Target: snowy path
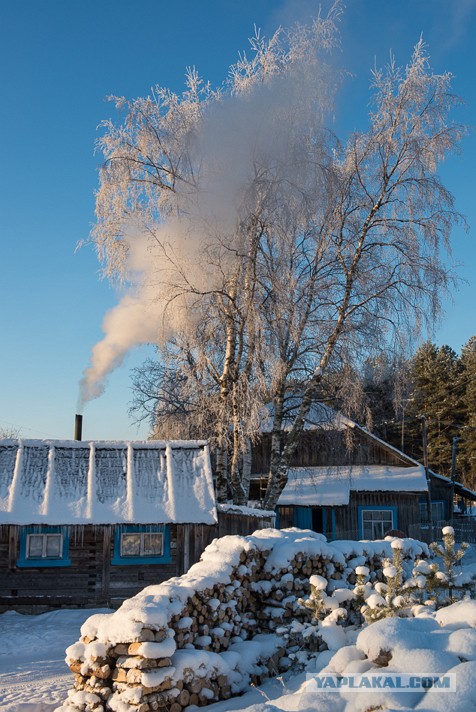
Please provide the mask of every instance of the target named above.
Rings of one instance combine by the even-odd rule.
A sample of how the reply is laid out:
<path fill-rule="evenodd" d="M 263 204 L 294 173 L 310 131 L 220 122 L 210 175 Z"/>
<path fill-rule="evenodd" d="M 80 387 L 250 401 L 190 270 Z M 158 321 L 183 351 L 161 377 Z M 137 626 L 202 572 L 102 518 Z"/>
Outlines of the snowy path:
<path fill-rule="evenodd" d="M 4 712 L 49 712 L 55 709 L 66 696 L 68 690 L 71 686 L 72 677 L 69 671 L 59 675 L 57 671 L 64 667 L 64 660 L 52 660 L 23 666 L 19 665 L 15 670 L 4 674 L 0 674 L 0 709 Z"/>
<path fill-rule="evenodd" d="M 5 712 L 51 712 L 63 701 L 72 685 L 73 676 L 64 662 L 64 649 L 78 638 L 80 626 L 95 610 L 60 610 L 37 616 L 26 616 L 11 612 L 0 615 L 0 711 Z"/>

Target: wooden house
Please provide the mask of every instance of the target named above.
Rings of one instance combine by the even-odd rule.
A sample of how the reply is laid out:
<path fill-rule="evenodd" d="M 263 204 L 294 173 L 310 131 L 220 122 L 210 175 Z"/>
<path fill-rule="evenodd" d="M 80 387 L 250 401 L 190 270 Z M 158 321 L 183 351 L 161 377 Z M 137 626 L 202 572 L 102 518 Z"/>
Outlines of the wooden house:
<path fill-rule="evenodd" d="M 314 529 L 332 539 L 379 539 L 390 531 L 398 531 L 408 536 L 424 536 L 430 496 L 433 522 L 441 523 L 452 519 L 454 494 L 476 502 L 476 493 L 430 471 L 427 473 L 422 465 L 341 414 L 322 404 L 315 404 L 309 416 L 291 465 L 287 484 L 278 501 L 278 526 L 282 528 L 293 526 Z M 265 490 L 267 473 L 270 463 L 271 441 L 271 418 L 263 420 L 262 433 L 252 452 L 252 475 L 251 498 L 260 500 Z"/>
<path fill-rule="evenodd" d="M 150 584 L 155 584 L 186 571 L 215 537 L 238 530 L 245 534 L 274 523 L 274 518 L 231 510 L 217 513 L 208 447 L 204 441 L 89 442 L 72 441 L 4 440 L 0 442 L 0 611 L 10 607 L 29 611 L 60 606 L 94 606 L 119 602 Z"/>

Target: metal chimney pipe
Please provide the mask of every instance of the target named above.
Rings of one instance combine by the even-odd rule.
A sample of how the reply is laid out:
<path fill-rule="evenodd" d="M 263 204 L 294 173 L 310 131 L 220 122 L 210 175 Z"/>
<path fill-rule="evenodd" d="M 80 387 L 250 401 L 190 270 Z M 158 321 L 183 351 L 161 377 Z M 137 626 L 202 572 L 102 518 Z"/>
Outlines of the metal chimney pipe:
<path fill-rule="evenodd" d="M 82 425 L 83 417 L 80 413 L 75 415 L 75 421 L 74 438 L 77 442 L 82 440 Z"/>

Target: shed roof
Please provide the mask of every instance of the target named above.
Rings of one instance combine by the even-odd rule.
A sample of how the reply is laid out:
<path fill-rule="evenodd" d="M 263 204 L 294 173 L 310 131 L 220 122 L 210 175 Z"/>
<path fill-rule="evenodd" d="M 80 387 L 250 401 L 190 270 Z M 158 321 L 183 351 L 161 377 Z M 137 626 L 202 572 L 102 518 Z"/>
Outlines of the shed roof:
<path fill-rule="evenodd" d="M 290 469 L 287 483 L 279 499 L 278 504 L 284 506 L 288 505 L 309 506 L 336 506 L 349 504 L 350 491 L 358 491 L 375 492 L 380 491 L 403 492 L 427 492 L 427 487 L 424 467 L 420 465 L 405 467 L 382 465 L 368 465 L 360 466 L 313 467 L 299 467 Z"/>
<path fill-rule="evenodd" d="M 86 442 L 45 440 L 0 440 L 0 524 L 48 524 L 187 523 L 215 524 L 217 520 L 215 501 L 208 446 L 205 441 L 111 441 Z"/>

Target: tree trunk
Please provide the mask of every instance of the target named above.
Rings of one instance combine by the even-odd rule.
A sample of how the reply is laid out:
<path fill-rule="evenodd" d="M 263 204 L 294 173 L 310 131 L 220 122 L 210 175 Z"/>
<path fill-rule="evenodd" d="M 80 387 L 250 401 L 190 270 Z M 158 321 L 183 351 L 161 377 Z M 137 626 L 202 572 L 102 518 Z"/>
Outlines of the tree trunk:
<path fill-rule="evenodd" d="M 230 473 L 231 486 L 233 499 L 233 503 L 237 505 L 245 505 L 247 501 L 247 497 L 243 488 L 240 471 L 241 449 L 241 434 L 240 411 L 237 390 L 237 384 L 235 383 L 233 389 L 233 452 Z"/>
<path fill-rule="evenodd" d="M 233 314 L 227 313 L 226 314 L 226 343 L 225 356 L 220 384 L 221 421 L 218 425 L 220 431 L 217 438 L 219 444 L 217 456 L 216 489 L 217 502 L 226 503 L 228 496 L 227 440 L 227 434 L 226 430 L 228 421 L 227 414 L 229 403 L 230 387 L 234 379 L 233 377 L 236 370 L 236 325 Z M 236 289 L 236 282 L 230 289 L 229 295 L 231 300 L 234 298 Z"/>
<path fill-rule="evenodd" d="M 222 503 L 227 503 L 228 494 L 227 489 L 228 489 L 227 456 L 227 449 L 223 446 L 218 446 L 216 452 L 216 462 L 215 467 L 216 477 L 216 481 L 215 485 L 217 502 Z"/>
<path fill-rule="evenodd" d="M 249 491 L 251 475 L 252 459 L 252 447 L 250 438 L 247 437 L 245 441 L 245 446 L 244 450 L 242 454 L 242 477 L 241 481 L 243 490 L 245 495 L 245 505 L 249 498 Z"/>
<path fill-rule="evenodd" d="M 282 427 L 283 423 L 284 383 L 277 389 L 277 393 L 273 401 L 274 412 L 273 415 L 273 424 L 271 438 L 271 446 L 270 469 L 264 504 L 264 509 L 275 509 L 280 494 L 283 488 L 285 483 L 281 486 L 281 478 L 279 474 L 279 469 L 281 461 L 281 451 L 283 434 Z"/>

